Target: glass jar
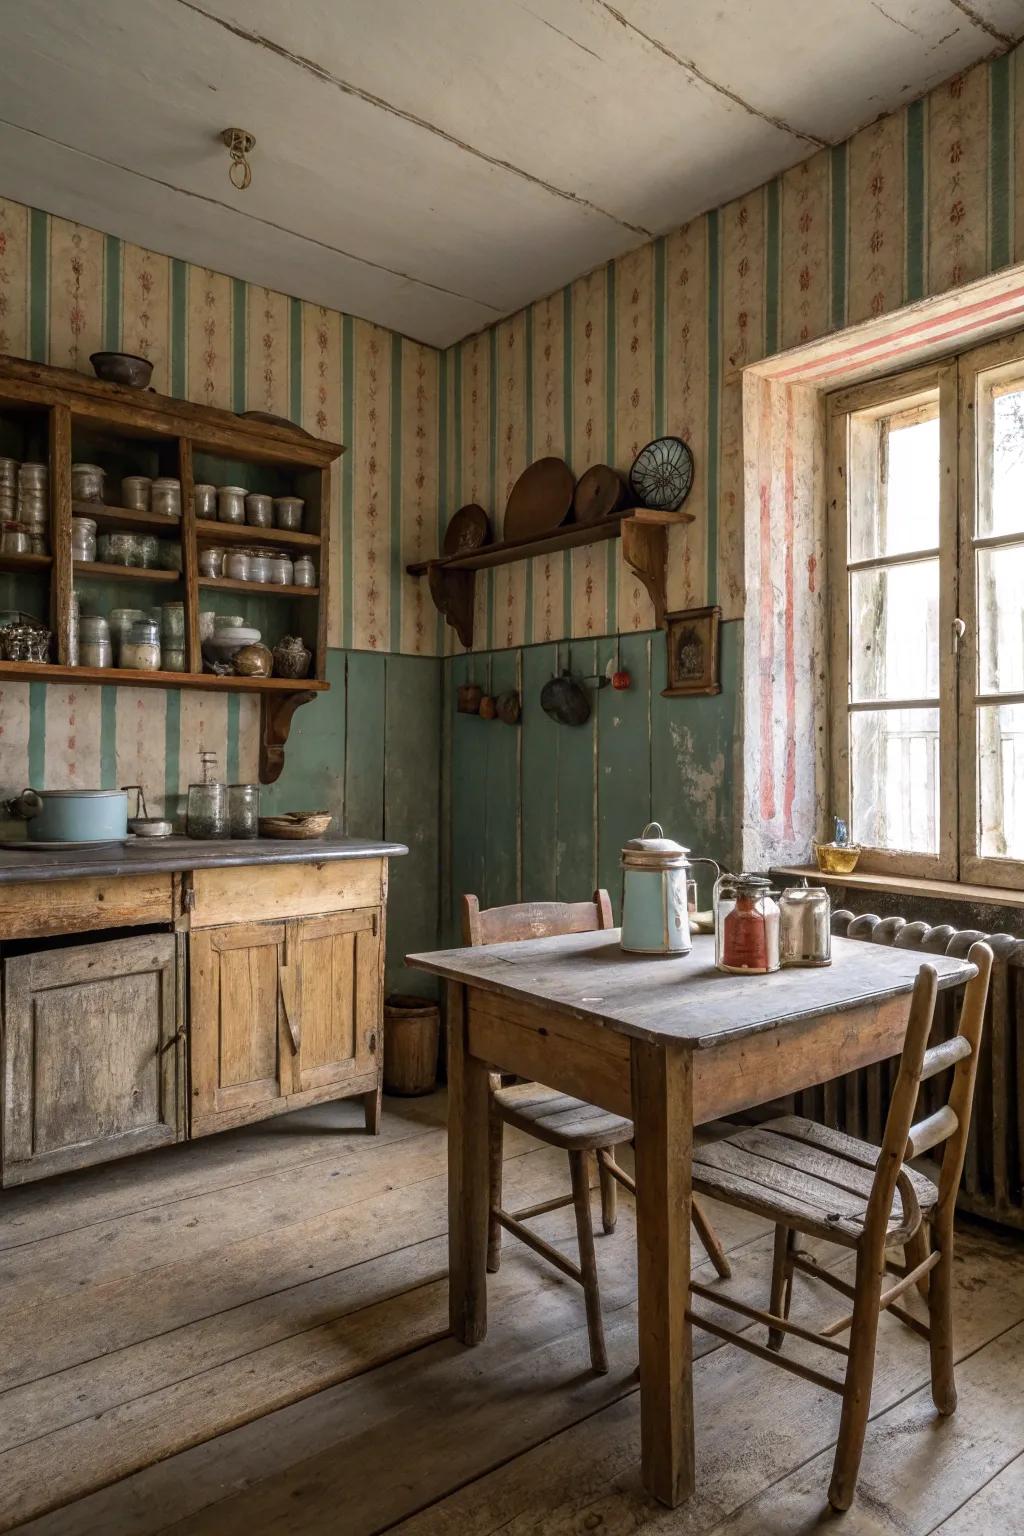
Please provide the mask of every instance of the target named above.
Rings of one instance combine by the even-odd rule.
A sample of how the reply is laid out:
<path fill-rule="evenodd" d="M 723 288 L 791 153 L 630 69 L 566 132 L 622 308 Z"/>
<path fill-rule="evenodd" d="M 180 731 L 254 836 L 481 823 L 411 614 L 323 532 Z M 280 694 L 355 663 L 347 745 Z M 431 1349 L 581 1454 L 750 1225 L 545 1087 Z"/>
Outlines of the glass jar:
<path fill-rule="evenodd" d="M 88 463 L 73 463 L 71 467 L 71 483 L 73 499 L 98 502 L 103 502 L 103 485 L 105 472 L 101 466 Z"/>
<path fill-rule="evenodd" d="M 204 750 L 200 755 L 203 777 L 202 782 L 190 784 L 188 790 L 186 821 L 186 830 L 189 837 L 207 839 L 224 838 L 228 833 L 228 805 L 227 786 L 217 778 L 216 753 Z"/>
<path fill-rule="evenodd" d="M 180 480 L 170 477 L 158 477 L 152 481 L 151 491 L 150 510 L 154 513 L 170 517 L 181 517 L 181 487 Z"/>
<path fill-rule="evenodd" d="M 271 554 L 265 550 L 252 549 L 248 550 L 249 567 L 249 580 L 263 584 L 269 584 L 272 578 L 272 568 L 273 562 Z"/>
<path fill-rule="evenodd" d="M 165 671 L 178 672 L 185 672 L 185 653 L 183 645 L 179 645 L 172 642 L 161 646 L 161 669 Z"/>
<path fill-rule="evenodd" d="M 819 967 L 831 964 L 830 900 L 827 891 L 821 887 L 798 886 L 788 888 L 782 892 L 779 902 L 780 962 L 782 967 Z"/>
<path fill-rule="evenodd" d="M 714 907 L 716 949 L 716 966 L 722 971 L 740 974 L 763 974 L 778 970 L 780 963 L 779 932 L 779 909 L 770 892 L 771 881 L 763 876 L 723 874 L 715 884 Z"/>
<path fill-rule="evenodd" d="M 302 527 L 304 502 L 303 498 L 286 496 L 275 498 L 274 503 L 274 521 L 278 528 L 290 531 L 300 531 Z"/>
<path fill-rule="evenodd" d="M 30 550 L 30 536 L 28 528 L 21 522 L 12 520 L 4 522 L 0 527 L 0 553 L 7 554 L 28 554 Z"/>
<path fill-rule="evenodd" d="M 178 602 L 164 603 L 161 607 L 160 634 L 162 639 L 183 646 L 185 629 L 184 624 L 184 602 Z"/>
<path fill-rule="evenodd" d="M 128 641 L 132 625 L 137 621 L 148 617 L 143 610 L 136 608 L 115 608 L 109 613 L 108 629 L 118 666 L 127 664 L 121 659 L 124 645 Z M 85 621 L 83 619 L 83 639 Z"/>
<path fill-rule="evenodd" d="M 44 533 L 36 531 L 36 527 L 32 526 L 29 529 L 29 552 L 34 555 L 48 555 L 50 552 L 48 539 Z"/>
<path fill-rule="evenodd" d="M 216 547 L 200 548 L 198 555 L 198 566 L 200 575 L 218 578 L 224 574 L 225 556 L 225 549 Z"/>
<path fill-rule="evenodd" d="M 121 484 L 122 507 L 133 510 L 149 511 L 151 504 L 151 493 L 153 482 L 150 477 L 141 475 L 123 477 Z"/>
<path fill-rule="evenodd" d="M 217 493 L 218 520 L 228 523 L 240 524 L 245 522 L 245 507 L 246 491 L 244 487 L 236 486 L 221 486 Z"/>
<path fill-rule="evenodd" d="M 261 493 L 249 493 L 245 499 L 245 515 L 246 521 L 250 526 L 269 527 L 273 524 L 274 503 L 272 496 Z"/>
<path fill-rule="evenodd" d="M 203 483 L 194 485 L 193 490 L 193 503 L 196 517 L 208 520 L 217 518 L 217 488 L 210 484 Z"/>
<path fill-rule="evenodd" d="M 71 594 L 67 638 L 68 664 L 74 666 L 79 664 L 80 606 L 80 600 L 77 592 L 73 590 Z"/>
<path fill-rule="evenodd" d="M 79 619 L 79 664 L 85 667 L 96 668 L 110 668 L 113 664 L 113 659 L 110 629 L 106 618 L 98 615 L 81 615 Z"/>
<path fill-rule="evenodd" d="M 292 584 L 294 570 L 291 558 L 283 554 L 278 554 L 271 557 L 271 580 L 273 584 L 288 585 Z"/>
<path fill-rule="evenodd" d="M 250 580 L 250 562 L 248 554 L 242 550 L 231 550 L 226 555 L 224 561 L 224 575 L 231 579 L 245 581 Z"/>
<path fill-rule="evenodd" d="M 124 532 L 112 532 L 99 535 L 96 541 L 96 549 L 100 562 L 125 567 L 136 567 L 141 565 L 139 539 L 136 534 Z"/>
<path fill-rule="evenodd" d="M 254 838 L 258 837 L 259 801 L 260 789 L 259 784 L 233 784 L 228 787 L 230 837 L 235 838 Z"/>
<path fill-rule="evenodd" d="M 72 539 L 72 559 L 94 563 L 97 558 L 96 520 L 88 517 L 73 517 L 71 521 Z"/>
<path fill-rule="evenodd" d="M 140 618 L 133 622 L 126 639 L 122 640 L 120 651 L 120 667 L 127 669 L 145 671 L 160 671 L 161 655 L 158 624 L 149 618 Z"/>
<path fill-rule="evenodd" d="M 310 587 L 316 587 L 316 570 L 313 560 L 308 556 L 300 556 L 294 561 L 293 578 L 293 584 L 297 586 Z"/>
<path fill-rule="evenodd" d="M 135 536 L 135 558 L 132 563 L 143 569 L 152 569 L 157 566 L 159 550 L 159 542 L 155 535 L 140 534 Z"/>

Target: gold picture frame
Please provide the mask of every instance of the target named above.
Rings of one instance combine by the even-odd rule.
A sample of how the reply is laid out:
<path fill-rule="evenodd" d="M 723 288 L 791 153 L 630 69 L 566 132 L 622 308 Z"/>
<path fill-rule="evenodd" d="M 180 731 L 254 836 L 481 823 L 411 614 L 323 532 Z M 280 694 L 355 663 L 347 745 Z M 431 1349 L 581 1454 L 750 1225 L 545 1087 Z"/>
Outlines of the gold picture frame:
<path fill-rule="evenodd" d="M 665 618 L 667 656 L 667 685 L 662 691 L 663 697 L 679 697 L 716 694 L 721 692 L 719 642 L 721 607 L 713 605 L 667 614 Z"/>

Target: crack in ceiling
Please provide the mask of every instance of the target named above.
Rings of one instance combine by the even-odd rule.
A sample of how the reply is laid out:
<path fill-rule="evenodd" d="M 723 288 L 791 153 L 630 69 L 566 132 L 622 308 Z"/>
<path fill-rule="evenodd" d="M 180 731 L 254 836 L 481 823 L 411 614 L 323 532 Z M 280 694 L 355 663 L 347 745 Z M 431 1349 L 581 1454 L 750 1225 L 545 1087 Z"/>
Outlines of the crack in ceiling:
<path fill-rule="evenodd" d="M 124 164 L 93 153 L 8 119 L 0 117 L 0 126 L 13 129 L 97 164 L 120 171 L 164 189 L 226 211 L 232 214 L 366 267 L 454 299 L 474 304 L 498 316 L 505 314 L 503 308 L 473 295 L 460 292 L 335 246 L 314 236 L 299 232 L 265 217 L 250 212 L 217 198 L 182 186 Z"/>
<path fill-rule="evenodd" d="M 1000 31 L 976 10 L 969 0 L 950 0 L 951 4 L 967 18 L 971 23 L 985 32 L 1001 44 L 1007 46 L 1012 46 L 1017 39 Z"/>
<path fill-rule="evenodd" d="M 704 73 L 694 61 L 680 57 L 660 40 L 645 32 L 606 0 L 592 0 L 613 18 L 625 29 L 633 32 L 694 78 L 756 118 L 785 133 L 817 148 L 829 148 L 829 142 L 793 126 L 781 118 L 760 109 L 723 84 Z"/>
<path fill-rule="evenodd" d="M 296 53 L 271 39 L 207 11 L 192 0 L 177 0 L 178 4 L 251 45 L 263 48 L 310 74 L 313 78 L 398 119 L 439 137 L 452 146 L 498 169 L 506 171 L 555 196 L 602 216 L 643 239 L 652 239 L 652 231 L 621 218 L 581 195 L 551 183 L 508 160 L 490 154 L 448 132 L 443 127 L 394 104 L 370 91 L 336 75 L 312 59 Z"/>

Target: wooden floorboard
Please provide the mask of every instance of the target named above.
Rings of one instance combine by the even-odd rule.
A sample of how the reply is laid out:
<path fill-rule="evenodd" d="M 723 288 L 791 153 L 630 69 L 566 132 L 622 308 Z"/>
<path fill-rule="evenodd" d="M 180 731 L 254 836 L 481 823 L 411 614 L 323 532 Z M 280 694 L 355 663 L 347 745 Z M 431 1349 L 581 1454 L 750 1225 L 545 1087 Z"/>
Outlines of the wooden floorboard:
<path fill-rule="evenodd" d="M 597 1241 L 611 1370 L 603 1379 L 591 1375 L 579 1289 L 506 1236 L 501 1272 L 489 1281 L 491 1330 L 481 1347 L 467 1351 L 447 1336 L 444 1104 L 438 1095 L 426 1101 L 386 1101 L 382 1139 L 352 1134 L 353 1106 L 336 1104 L 155 1156 L 9 1193 L 0 1257 L 6 1300 L 0 1331 L 0 1528 L 40 1536 L 284 1536 L 373 1536 L 388 1529 L 404 1536 L 572 1536 L 659 1532 L 771 1536 L 825 1529 L 824 1497 L 838 1417 L 837 1399 L 697 1333 L 698 1494 L 684 1509 L 668 1513 L 646 1500 L 639 1483 L 633 1202 L 622 1195 L 618 1231 Z M 844 1536 L 979 1536 L 1021 1505 L 1024 1459 L 1024 1244 L 971 1228 L 961 1234 L 956 1296 L 959 1414 L 939 1425 L 930 1404 L 926 1346 L 892 1319 L 884 1319 L 860 1498 L 843 1521 Z M 761 1219 L 717 1206 L 712 1214 L 735 1265 L 734 1295 L 764 1304 L 771 1236 Z M 565 1156 L 511 1132 L 507 1137 L 506 1203 L 527 1204 L 567 1189 Z M 818 1283 L 798 1280 L 801 1321 L 834 1314 L 836 1298 Z M 540 1217 L 537 1230 L 572 1255 L 572 1211 Z"/>

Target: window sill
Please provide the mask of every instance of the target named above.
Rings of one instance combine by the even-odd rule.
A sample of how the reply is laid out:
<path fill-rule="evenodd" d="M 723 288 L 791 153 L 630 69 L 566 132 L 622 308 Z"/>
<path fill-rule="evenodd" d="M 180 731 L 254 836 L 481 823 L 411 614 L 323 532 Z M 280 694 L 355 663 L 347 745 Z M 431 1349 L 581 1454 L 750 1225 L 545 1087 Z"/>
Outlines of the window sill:
<path fill-rule="evenodd" d="M 940 880 L 854 872 L 850 874 L 825 874 L 813 866 L 781 866 L 772 872 L 793 877 L 805 876 L 819 884 L 868 891 L 872 890 L 934 898 L 952 899 L 964 902 L 983 903 L 1006 907 L 1024 908 L 1024 890 L 1013 889 Z"/>

